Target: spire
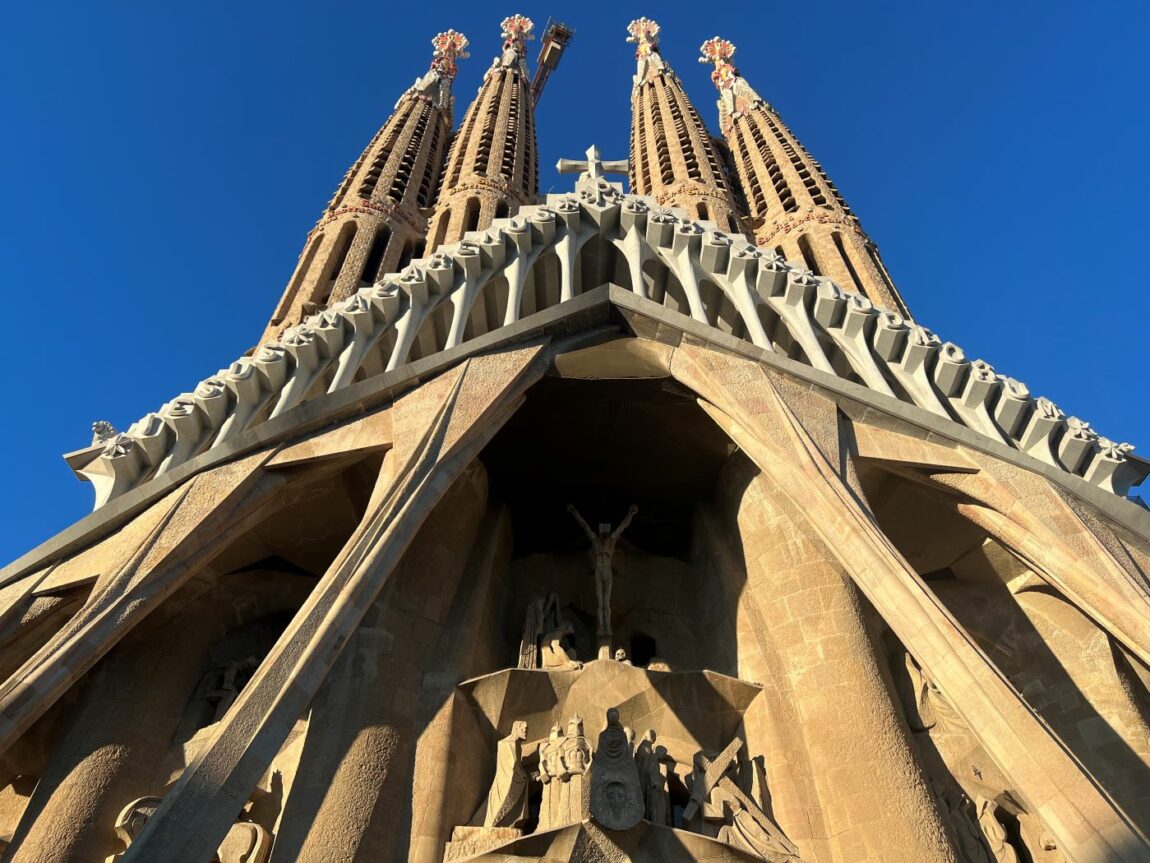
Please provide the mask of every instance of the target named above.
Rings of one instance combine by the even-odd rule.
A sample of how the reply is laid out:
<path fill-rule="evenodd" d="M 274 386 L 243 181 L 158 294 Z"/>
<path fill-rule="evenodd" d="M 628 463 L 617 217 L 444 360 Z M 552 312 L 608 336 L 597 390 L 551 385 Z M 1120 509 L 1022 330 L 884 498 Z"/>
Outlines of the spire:
<path fill-rule="evenodd" d="M 723 231 L 741 232 L 735 203 L 719 151 L 677 77 L 659 52 L 659 24 L 647 18 L 639 18 L 628 25 L 628 42 L 635 43 L 637 67 L 632 89 L 631 184 L 634 193 L 655 196 L 661 204 L 683 208 L 694 218 L 712 221 Z"/>
<path fill-rule="evenodd" d="M 736 50 L 732 42 L 717 36 L 702 43 L 700 62 L 714 66 L 711 78 L 719 92 L 720 123 L 746 203 L 756 245 L 774 248 L 791 261 L 801 261 L 816 274 L 826 276 L 846 288 L 863 294 L 876 304 L 905 314 L 907 310 L 880 257 L 877 249 L 818 162 L 806 151 L 770 105 L 758 95 L 730 61 Z"/>
<path fill-rule="evenodd" d="M 397 270 L 422 253 L 428 224 L 423 212 L 434 204 L 450 136 L 453 102 L 451 88 L 459 60 L 467 57 L 468 38 L 451 29 L 432 38 L 433 54 L 429 70 L 401 95 L 392 114 L 347 173 L 306 242 L 295 271 L 260 343 L 275 339 L 284 330 L 354 292 L 361 284 L 373 284 L 381 274 Z"/>
<path fill-rule="evenodd" d="M 464 35 L 454 30 L 450 29 L 436 35 L 431 41 L 434 51 L 429 70 L 421 77 L 405 92 L 396 106 L 397 109 L 404 98 L 414 96 L 428 99 L 445 113 L 450 126 L 453 106 L 452 83 L 458 72 L 458 60 L 470 57 L 466 49 L 469 43 Z"/>
<path fill-rule="evenodd" d="M 538 169 L 531 84 L 526 65 L 526 42 L 533 38 L 533 21 L 517 13 L 501 21 L 502 49 L 486 73 L 476 98 L 469 107 L 451 145 L 441 193 L 428 232 L 430 249 L 460 240 L 466 232 L 485 229 L 496 218 L 513 215 L 521 205 L 533 199 L 537 190 Z"/>
<path fill-rule="evenodd" d="M 629 23 L 627 30 L 629 35 L 627 42 L 636 44 L 636 53 L 637 69 L 633 81 L 635 87 L 649 80 L 653 75 L 664 74 L 674 76 L 673 72 L 661 56 L 659 46 L 659 35 L 661 28 L 655 21 L 642 17 Z"/>
<path fill-rule="evenodd" d="M 699 59 L 700 63 L 713 65 L 714 69 L 710 77 L 720 93 L 719 107 L 720 111 L 720 124 L 725 135 L 731 117 L 759 104 L 765 104 L 763 100 L 740 75 L 736 67 L 729 62 L 736 50 L 734 45 L 728 40 L 715 36 L 703 43 L 700 49 L 702 55 Z"/>
<path fill-rule="evenodd" d="M 505 68 L 518 67 L 522 74 L 526 76 L 526 42 L 534 39 L 533 31 L 534 25 L 530 19 L 518 13 L 502 20 L 501 25 L 503 40 L 502 54 L 495 61 L 494 66 Z"/>

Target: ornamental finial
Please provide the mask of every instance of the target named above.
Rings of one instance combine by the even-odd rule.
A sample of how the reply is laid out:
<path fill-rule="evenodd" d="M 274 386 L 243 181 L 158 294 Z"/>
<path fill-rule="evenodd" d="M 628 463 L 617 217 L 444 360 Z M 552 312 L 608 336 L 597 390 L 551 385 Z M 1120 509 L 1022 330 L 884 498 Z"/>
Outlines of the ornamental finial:
<path fill-rule="evenodd" d="M 436 35 L 431 41 L 434 51 L 431 68 L 444 77 L 454 79 L 458 71 L 457 61 L 470 56 L 466 49 L 469 43 L 467 38 L 460 32 L 450 29 Z"/>
<path fill-rule="evenodd" d="M 728 40 L 715 36 L 703 43 L 700 48 L 701 56 L 698 62 L 706 64 L 712 64 L 715 68 L 711 76 L 713 82 L 720 91 L 730 90 L 738 77 L 738 71 L 729 61 L 735 52 L 735 46 Z"/>
<path fill-rule="evenodd" d="M 520 14 L 516 14 L 504 19 L 501 23 L 501 28 L 504 41 L 504 51 L 513 50 L 521 56 L 525 56 L 525 42 L 534 39 L 533 33 L 534 23 L 528 18 Z"/>
<path fill-rule="evenodd" d="M 637 43 L 636 58 L 642 60 L 659 51 L 659 42 L 658 35 L 660 31 L 660 27 L 656 22 L 645 17 L 641 17 L 630 22 L 627 29 L 629 35 L 627 41 Z"/>

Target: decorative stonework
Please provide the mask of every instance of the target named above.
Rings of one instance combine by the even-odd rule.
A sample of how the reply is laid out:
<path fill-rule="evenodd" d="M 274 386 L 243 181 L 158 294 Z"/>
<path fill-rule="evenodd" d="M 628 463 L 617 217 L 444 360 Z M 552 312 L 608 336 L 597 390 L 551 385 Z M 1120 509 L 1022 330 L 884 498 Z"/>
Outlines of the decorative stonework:
<path fill-rule="evenodd" d="M 971 362 L 956 344 L 944 342 L 923 326 L 776 255 L 644 198 L 620 195 L 597 203 L 577 196 L 550 195 L 546 204 L 530 208 L 397 273 L 289 329 L 280 340 L 266 345 L 134 425 L 81 474 L 116 475 L 97 505 L 268 418 L 279 416 L 302 402 L 319 379 L 328 379 L 327 393 L 346 387 L 380 346 L 395 345 L 377 361 L 388 370 L 402 366 L 434 311 L 455 309 L 445 327 L 446 336 L 430 352 L 460 345 L 472 309 L 486 288 L 507 277 L 514 300 L 501 320 L 474 336 L 520 319 L 523 288 L 543 252 L 555 252 L 561 263 L 555 298 L 570 298 L 595 285 L 576 285 L 573 264 L 580 250 L 596 236 L 624 260 L 634 293 L 650 300 L 641 271 L 648 260 L 679 278 L 688 304 L 681 310 L 702 324 L 716 326 L 716 309 L 707 307 L 700 289 L 704 280 L 714 284 L 742 321 L 743 338 L 764 350 L 777 351 L 781 340 L 797 347 L 799 360 L 827 374 L 856 378 L 873 391 L 929 411 L 1120 495 L 1137 479 L 1140 470 L 1127 458 L 1132 447 L 1103 438 L 1075 417 L 1067 418 L 1050 401 L 1032 397 L 1026 387 L 980 361 Z M 763 314 L 778 320 L 778 329 L 769 337 L 761 322 Z"/>

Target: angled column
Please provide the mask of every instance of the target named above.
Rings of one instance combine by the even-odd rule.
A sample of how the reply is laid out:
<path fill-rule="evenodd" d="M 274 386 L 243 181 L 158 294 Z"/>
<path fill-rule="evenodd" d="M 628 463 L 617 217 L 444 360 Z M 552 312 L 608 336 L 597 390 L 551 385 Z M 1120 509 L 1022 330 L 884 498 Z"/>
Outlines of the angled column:
<path fill-rule="evenodd" d="M 706 399 L 702 406 L 780 489 L 919 663 L 927 671 L 962 718 L 975 729 L 989 754 L 1022 797 L 1024 807 L 1043 821 L 1069 860 L 1123 863 L 1146 860 L 1150 846 L 1128 816 L 1100 788 L 972 642 L 864 510 L 816 442 L 785 403 L 764 370 L 750 362 L 727 357 L 703 349 L 683 346 L 676 351 L 671 373 Z"/>
<path fill-rule="evenodd" d="M 203 863 L 218 845 L 299 716 L 303 713 L 370 607 L 376 601 L 427 515 L 516 407 L 527 387 L 542 375 L 546 359 L 541 347 L 530 347 L 473 358 L 400 399 L 394 406 L 357 421 L 368 424 L 379 421 L 383 412 L 392 412 L 396 447 L 386 455 L 378 481 L 361 523 L 220 724 L 210 744 L 196 757 L 123 857 L 123 863 L 163 860 L 169 863 Z"/>
<path fill-rule="evenodd" d="M 630 157 L 630 182 L 634 194 L 652 195 L 664 206 L 682 208 L 693 218 L 714 222 L 721 231 L 742 233 L 734 198 L 715 144 L 675 73 L 659 52 L 659 24 L 646 18 L 630 22 L 628 41 L 636 43 L 637 70 L 633 79 Z"/>
<path fill-rule="evenodd" d="M 736 46 L 716 36 L 701 45 L 701 62 L 715 65 L 712 80 L 720 93 L 718 104 L 721 130 L 726 140 L 748 210 L 756 246 L 778 248 L 789 261 L 802 262 L 815 273 L 832 279 L 843 287 L 863 294 L 877 305 L 906 314 L 906 308 L 879 255 L 878 250 L 823 169 L 801 145 L 769 103 L 756 93 L 730 62 Z"/>
<path fill-rule="evenodd" d="M 527 74 L 525 42 L 533 38 L 531 19 L 515 14 L 502 22 L 503 48 L 493 62 L 452 143 L 441 191 L 428 233 L 430 249 L 460 240 L 466 232 L 486 229 L 494 219 L 513 215 L 537 194 L 538 166 L 531 83 Z"/>
<path fill-rule="evenodd" d="M 467 38 L 451 29 L 432 39 L 434 54 L 430 69 L 401 96 L 391 116 L 348 171 L 316 226 L 309 234 L 294 273 L 260 342 L 274 341 L 285 329 L 351 294 L 361 285 L 372 285 L 381 274 L 397 271 L 423 252 L 428 223 L 423 211 L 433 206 L 452 126 L 453 98 L 451 88 L 459 59 L 466 57 Z"/>

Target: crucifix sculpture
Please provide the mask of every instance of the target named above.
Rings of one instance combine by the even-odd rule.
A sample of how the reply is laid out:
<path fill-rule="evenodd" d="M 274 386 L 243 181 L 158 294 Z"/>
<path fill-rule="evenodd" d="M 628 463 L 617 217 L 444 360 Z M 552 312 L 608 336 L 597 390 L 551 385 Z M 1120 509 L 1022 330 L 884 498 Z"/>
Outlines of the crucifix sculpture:
<path fill-rule="evenodd" d="M 637 506 L 631 505 L 627 514 L 613 532 L 609 523 L 599 523 L 597 532 L 593 531 L 571 503 L 567 508 L 592 543 L 590 553 L 595 567 L 595 584 L 598 603 L 597 626 L 597 633 L 600 639 L 600 653 L 602 654 L 605 644 L 608 651 L 611 634 L 611 619 L 612 559 L 618 539 L 627 528 L 638 511 Z"/>

